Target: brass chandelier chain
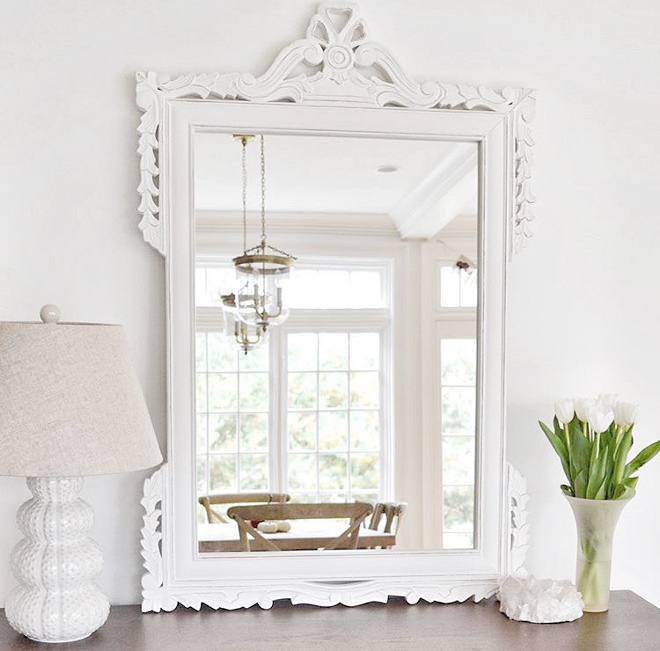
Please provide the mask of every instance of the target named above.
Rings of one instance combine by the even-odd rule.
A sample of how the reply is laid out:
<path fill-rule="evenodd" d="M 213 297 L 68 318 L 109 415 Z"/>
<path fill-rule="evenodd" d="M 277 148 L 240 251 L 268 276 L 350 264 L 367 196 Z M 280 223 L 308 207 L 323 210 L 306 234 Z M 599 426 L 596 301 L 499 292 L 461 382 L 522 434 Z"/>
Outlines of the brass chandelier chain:
<path fill-rule="evenodd" d="M 242 200 L 243 214 L 242 212 L 243 220 L 243 247 L 244 253 L 247 249 L 247 177 L 246 154 L 247 143 L 250 136 L 244 135 L 241 136 L 242 150 Z"/>
<path fill-rule="evenodd" d="M 265 146 L 263 133 L 260 136 L 260 148 L 261 194 L 261 247 L 263 252 L 265 253 L 266 245 L 266 219 L 265 215 L 266 189 L 265 174 L 266 170 L 265 157 Z"/>

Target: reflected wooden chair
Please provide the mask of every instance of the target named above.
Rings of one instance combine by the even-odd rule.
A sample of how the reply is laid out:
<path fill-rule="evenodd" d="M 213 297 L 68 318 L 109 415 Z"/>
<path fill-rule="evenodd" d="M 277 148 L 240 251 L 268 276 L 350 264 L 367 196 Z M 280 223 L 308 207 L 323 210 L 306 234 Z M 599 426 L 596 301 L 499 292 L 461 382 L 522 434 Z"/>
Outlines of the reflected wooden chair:
<path fill-rule="evenodd" d="M 256 504 L 287 503 L 290 499 L 290 495 L 282 493 L 255 492 L 253 493 L 214 493 L 198 497 L 198 502 L 203 506 L 206 512 L 208 523 L 225 523 L 229 522 L 220 511 L 212 508 L 212 505 L 224 505 L 245 504 L 245 503 Z"/>
<path fill-rule="evenodd" d="M 242 551 L 251 551 L 250 540 L 258 541 L 263 549 L 270 551 L 287 551 L 279 543 L 277 539 L 267 538 L 253 526 L 251 522 L 272 521 L 311 520 L 349 520 L 348 526 L 337 535 L 331 537 L 321 548 L 325 550 L 350 549 L 357 549 L 360 529 L 365 520 L 372 512 L 372 506 L 367 503 L 357 503 L 291 504 L 281 503 L 277 504 L 242 506 L 233 506 L 227 510 L 228 517 L 234 519 L 238 526 L 240 543 Z"/>
<path fill-rule="evenodd" d="M 367 529 L 388 533 L 398 534 L 402 517 L 408 504 L 404 502 L 377 502 L 373 504 L 373 510 L 371 518 L 365 525 Z"/>

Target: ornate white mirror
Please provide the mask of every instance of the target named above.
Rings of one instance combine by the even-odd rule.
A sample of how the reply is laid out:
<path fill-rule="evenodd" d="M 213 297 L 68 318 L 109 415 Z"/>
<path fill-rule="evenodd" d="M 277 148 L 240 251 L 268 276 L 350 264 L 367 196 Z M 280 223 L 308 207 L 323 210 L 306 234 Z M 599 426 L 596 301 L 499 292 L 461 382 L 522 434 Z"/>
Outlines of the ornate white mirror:
<path fill-rule="evenodd" d="M 295 603 L 354 605 L 401 594 L 409 600 L 452 601 L 493 594 L 499 577 L 520 564 L 524 516 L 514 474 L 506 467 L 504 449 L 505 272 L 508 255 L 524 243 L 530 222 L 529 157 L 532 144 L 528 129 L 534 99 L 527 89 L 498 90 L 410 80 L 382 47 L 368 40 L 364 22 L 355 4 L 323 4 L 311 21 L 305 38 L 286 47 L 264 75 L 226 74 L 168 77 L 139 72 L 136 95 L 143 114 L 140 130 L 142 230 L 146 241 L 166 257 L 168 282 L 169 400 L 168 462 L 145 483 L 143 610 L 171 610 L 177 605 L 235 608 L 289 598 Z M 315 550 L 317 533 L 281 532 L 282 551 L 245 550 L 236 521 L 211 521 L 198 499 L 215 493 L 286 493 L 292 503 L 405 504 L 397 529 L 376 534 L 365 520 L 355 549 Z M 226 328 L 220 296 L 231 293 L 231 260 L 244 252 L 243 214 L 250 243 L 259 238 L 260 205 L 271 242 L 298 257 L 287 289 L 292 312 L 286 322 L 269 328 L 267 342 L 244 354 Z M 236 135 L 255 135 L 244 148 Z"/>

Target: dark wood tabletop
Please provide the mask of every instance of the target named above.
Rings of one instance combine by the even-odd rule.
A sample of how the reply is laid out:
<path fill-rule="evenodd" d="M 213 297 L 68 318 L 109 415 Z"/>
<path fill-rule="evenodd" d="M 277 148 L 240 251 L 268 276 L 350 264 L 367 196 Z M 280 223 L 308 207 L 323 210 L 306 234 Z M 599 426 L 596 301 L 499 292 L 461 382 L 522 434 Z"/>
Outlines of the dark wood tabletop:
<path fill-rule="evenodd" d="M 352 608 L 339 606 L 325 608 L 278 602 L 268 611 L 257 607 L 235 611 L 203 609 L 199 612 L 181 607 L 171 613 L 141 613 L 139 606 L 113 606 L 107 623 L 89 638 L 78 642 L 50 645 L 31 642 L 11 629 L 3 615 L 0 619 L 0 651 L 47 649 L 62 651 L 268 651 L 610 651 L 660 651 L 660 610 L 632 593 L 613 592 L 608 613 L 585 614 L 581 619 L 571 623 L 541 625 L 511 621 L 499 612 L 499 604 L 492 599 L 478 603 L 409 605 L 401 599 L 390 600 L 387 604 L 373 604 Z"/>

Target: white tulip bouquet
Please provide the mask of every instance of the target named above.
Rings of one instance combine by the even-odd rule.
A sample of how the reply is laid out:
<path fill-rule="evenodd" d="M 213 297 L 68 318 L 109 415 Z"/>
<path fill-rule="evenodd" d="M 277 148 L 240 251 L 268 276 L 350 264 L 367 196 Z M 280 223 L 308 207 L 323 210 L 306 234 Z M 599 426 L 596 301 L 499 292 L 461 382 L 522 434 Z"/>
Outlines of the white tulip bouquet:
<path fill-rule="evenodd" d="M 637 405 L 620 401 L 616 395 L 602 395 L 595 399 L 562 399 L 555 403 L 554 431 L 539 420 L 539 424 L 559 457 L 569 483 L 560 486 L 565 494 L 573 497 L 602 500 L 626 499 L 633 496 L 638 479 L 634 474 L 660 451 L 660 441 L 650 444 L 638 453 L 631 461 L 626 461 L 633 444 L 632 432 L 636 417 Z"/>

